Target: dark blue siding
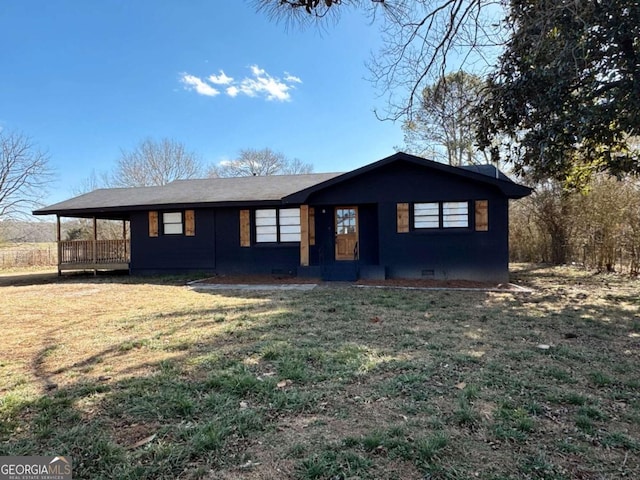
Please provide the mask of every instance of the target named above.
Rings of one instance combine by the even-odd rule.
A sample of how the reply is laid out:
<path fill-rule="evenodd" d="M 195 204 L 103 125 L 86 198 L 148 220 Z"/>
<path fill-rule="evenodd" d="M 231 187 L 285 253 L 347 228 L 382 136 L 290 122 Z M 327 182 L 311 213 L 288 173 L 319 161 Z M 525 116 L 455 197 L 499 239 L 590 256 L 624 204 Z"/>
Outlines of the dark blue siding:
<path fill-rule="evenodd" d="M 300 262 L 300 248 L 299 243 L 276 244 L 254 244 L 255 232 L 253 217 L 253 211 L 251 224 L 252 242 L 251 247 L 240 247 L 240 236 L 239 209 L 235 208 L 216 209 L 216 217 L 217 233 L 216 237 L 217 253 L 217 272 L 222 274 L 243 273 L 271 274 L 273 273 L 294 274 Z"/>
<path fill-rule="evenodd" d="M 315 208 L 316 230 L 316 245 L 310 248 L 310 264 L 315 265 L 325 265 L 335 263 L 335 211 L 333 206 L 319 206 Z M 360 229 L 359 236 L 359 253 L 361 263 L 372 265 L 378 264 L 379 252 L 378 237 L 378 206 L 374 204 L 363 205 L 352 203 L 342 203 L 336 206 L 348 207 L 353 206 L 358 206 L 359 225 Z"/>
<path fill-rule="evenodd" d="M 369 272 L 384 272 L 390 277 L 508 281 L 508 200 L 496 187 L 452 174 L 422 167 L 410 162 L 399 161 L 365 173 L 312 194 L 307 203 L 315 209 L 316 244 L 310 247 L 310 272 L 319 272 L 335 264 L 335 235 L 334 216 L 336 207 L 357 206 L 359 213 L 359 262 L 361 266 L 370 266 Z M 162 235 L 156 238 L 149 237 L 147 212 L 132 213 L 131 218 L 132 273 L 167 273 L 199 271 L 223 274 L 246 273 L 269 274 L 294 274 L 300 269 L 300 243 L 280 244 L 255 244 L 254 209 L 251 209 L 251 247 L 240 247 L 240 207 L 196 209 L 196 233 L 195 237 Z M 469 228 L 457 229 L 413 230 L 407 233 L 397 233 L 397 203 L 438 202 L 445 201 L 469 201 Z M 476 232 L 474 226 L 474 200 L 489 200 L 489 232 Z"/>
<path fill-rule="evenodd" d="M 239 208 L 196 209 L 195 236 L 190 237 L 183 235 L 163 235 L 161 231 L 159 237 L 148 237 L 148 212 L 137 212 L 131 215 L 131 274 L 142 274 L 206 272 L 222 274 L 254 273 L 259 274 L 295 274 L 300 262 L 300 248 L 298 243 L 275 245 L 271 244 L 257 245 L 252 241 L 252 247 L 240 247 Z M 254 235 L 252 220 L 252 236 Z"/>
<path fill-rule="evenodd" d="M 381 250 L 380 264 L 386 266 L 388 277 L 407 278 L 461 279 L 504 282 L 508 280 L 508 237 L 505 232 L 507 227 L 507 199 L 489 199 L 489 232 L 477 232 L 472 229 L 442 229 L 435 231 L 411 231 L 407 233 L 396 233 L 396 205 L 387 203 L 380 206 L 381 222 L 384 226 L 380 229 L 380 244 L 387 246 Z"/>
<path fill-rule="evenodd" d="M 148 231 L 148 212 L 135 212 L 131 214 L 130 224 L 131 232 L 131 259 L 130 270 L 132 274 L 154 274 L 192 272 L 214 272 L 216 265 L 215 239 L 214 234 L 216 230 L 213 210 L 199 209 L 195 211 L 195 236 L 175 235 L 163 235 L 161 231 L 159 237 L 150 237 Z"/>
<path fill-rule="evenodd" d="M 496 281 L 508 281 L 508 199 L 496 188 L 442 172 L 430 171 L 409 163 L 398 162 L 314 194 L 309 201 L 319 211 L 326 210 L 326 215 L 316 215 L 318 231 L 316 235 L 319 245 L 333 244 L 333 206 L 354 205 L 360 207 L 360 231 L 361 265 L 379 265 L 384 267 L 389 277 L 409 278 L 460 279 Z M 412 230 L 408 233 L 397 233 L 396 203 L 437 202 L 443 201 L 470 201 L 469 217 L 470 227 L 465 229 Z M 476 232 L 474 229 L 474 200 L 489 200 L 489 232 Z M 331 232 L 331 237 L 323 236 L 326 232 Z M 372 218 L 375 211 L 377 218 Z"/>

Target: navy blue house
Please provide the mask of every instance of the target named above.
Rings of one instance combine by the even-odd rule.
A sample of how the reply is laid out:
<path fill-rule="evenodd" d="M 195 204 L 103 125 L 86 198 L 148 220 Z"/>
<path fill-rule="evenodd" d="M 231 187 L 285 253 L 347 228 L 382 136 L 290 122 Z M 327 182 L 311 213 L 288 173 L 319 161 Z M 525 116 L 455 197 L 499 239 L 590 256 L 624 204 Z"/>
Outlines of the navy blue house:
<path fill-rule="evenodd" d="M 97 190 L 35 211 L 36 215 L 58 215 L 59 270 L 127 268 L 131 274 L 146 274 L 199 272 L 217 274 L 280 274 L 323 278 L 329 280 L 400 278 L 457 279 L 503 282 L 508 281 L 508 199 L 518 199 L 530 194 L 530 188 L 515 183 L 491 166 L 452 167 L 403 153 L 396 154 L 348 173 L 181 180 L 162 186 Z M 64 241 L 60 238 L 60 217 L 90 218 L 95 219 L 122 220 L 124 238 L 120 240 L 98 240 L 94 230 L 94 240 Z M 125 238 L 129 221 L 130 239 Z"/>

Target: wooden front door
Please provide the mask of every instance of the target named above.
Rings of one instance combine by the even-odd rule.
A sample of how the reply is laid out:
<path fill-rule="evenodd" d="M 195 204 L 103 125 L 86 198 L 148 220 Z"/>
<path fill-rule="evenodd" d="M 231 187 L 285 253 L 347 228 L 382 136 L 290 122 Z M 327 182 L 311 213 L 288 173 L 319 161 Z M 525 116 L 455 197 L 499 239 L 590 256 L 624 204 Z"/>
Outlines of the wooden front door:
<path fill-rule="evenodd" d="M 359 229 L 358 224 L 358 211 L 357 207 L 339 207 L 335 209 L 335 261 L 346 261 L 355 260 L 357 255 L 358 233 Z"/>

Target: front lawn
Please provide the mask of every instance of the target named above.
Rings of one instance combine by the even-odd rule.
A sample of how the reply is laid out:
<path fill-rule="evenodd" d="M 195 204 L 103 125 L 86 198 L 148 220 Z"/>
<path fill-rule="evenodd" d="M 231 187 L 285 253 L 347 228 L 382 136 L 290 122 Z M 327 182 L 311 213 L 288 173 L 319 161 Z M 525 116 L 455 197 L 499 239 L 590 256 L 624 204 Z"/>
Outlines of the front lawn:
<path fill-rule="evenodd" d="M 640 282 L 620 276 L 593 274 L 572 269 L 518 266 L 512 280 L 535 289 L 533 293 L 409 290 L 324 285 L 311 291 L 194 291 L 172 278 L 74 277 L 0 287 L 2 339 L 0 343 L 0 455 L 70 455 L 75 478 L 344 479 L 607 479 L 640 477 Z"/>

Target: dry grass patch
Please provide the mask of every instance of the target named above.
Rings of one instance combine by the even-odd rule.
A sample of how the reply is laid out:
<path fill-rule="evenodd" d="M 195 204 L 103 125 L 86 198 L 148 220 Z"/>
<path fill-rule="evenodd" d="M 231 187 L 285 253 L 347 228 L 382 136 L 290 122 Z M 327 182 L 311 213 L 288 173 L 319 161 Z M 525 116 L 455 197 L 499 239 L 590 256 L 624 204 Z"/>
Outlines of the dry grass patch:
<path fill-rule="evenodd" d="M 73 457 L 77 478 L 200 478 L 393 479 L 397 478 L 510 479 L 632 478 L 640 474 L 640 382 L 637 375 L 640 346 L 640 306 L 638 282 L 623 277 L 594 275 L 576 270 L 518 266 L 513 280 L 534 288 L 534 293 L 394 290 L 328 286 L 309 291 L 238 291 L 194 292 L 176 278 L 70 277 L 39 284 L 0 287 L 3 303 L 0 319 L 5 335 L 0 351 L 0 444 L 5 454 L 66 454 Z"/>

